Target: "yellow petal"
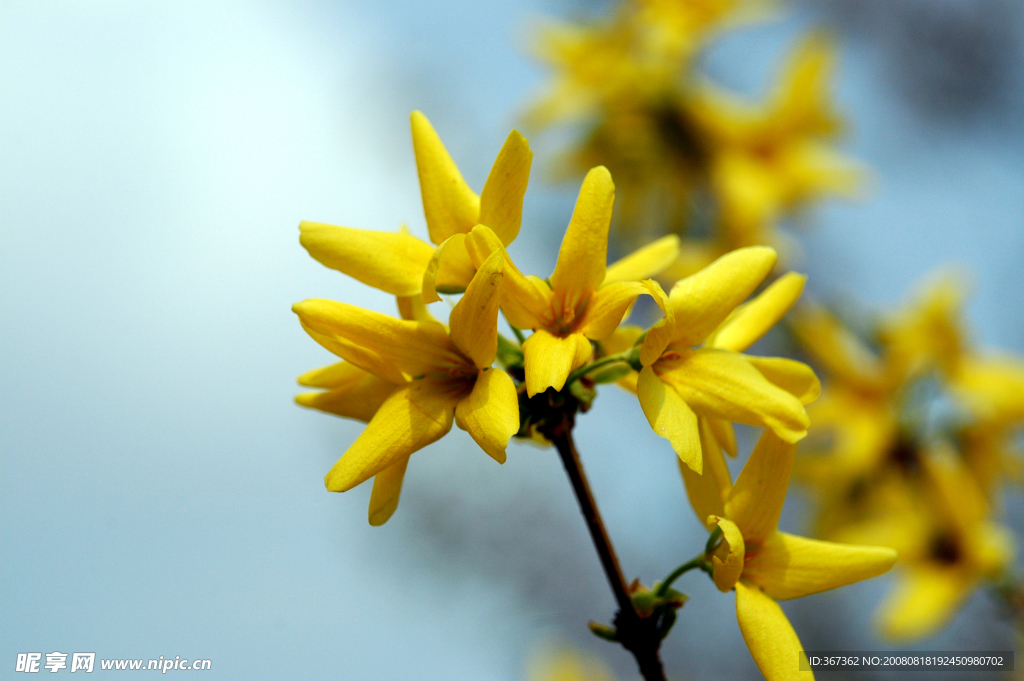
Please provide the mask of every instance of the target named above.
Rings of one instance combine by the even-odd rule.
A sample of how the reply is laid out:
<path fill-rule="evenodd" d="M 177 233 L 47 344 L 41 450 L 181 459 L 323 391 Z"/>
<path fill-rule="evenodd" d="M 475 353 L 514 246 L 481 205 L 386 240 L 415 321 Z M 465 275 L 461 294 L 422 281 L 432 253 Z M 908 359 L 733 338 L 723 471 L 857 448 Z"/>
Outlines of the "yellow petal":
<path fill-rule="evenodd" d="M 870 389 L 877 389 L 883 382 L 883 370 L 879 359 L 855 336 L 823 308 L 809 305 L 794 311 L 793 330 L 800 341 L 827 370 L 829 374 L 848 382 Z"/>
<path fill-rule="evenodd" d="M 672 340 L 680 344 L 692 346 L 699 344 L 745 299 L 749 296 L 771 270 L 777 259 L 776 251 L 768 247 L 754 246 L 736 250 L 726 254 L 701 271 L 676 283 L 668 296 L 676 321 L 677 332 Z"/>
<path fill-rule="evenodd" d="M 668 297 L 656 281 L 649 286 L 650 292 L 658 306 L 665 313 L 665 317 L 654 324 L 647 332 L 641 347 L 640 359 L 643 366 L 650 366 L 659 358 L 669 345 L 676 334 L 675 325 L 675 316 Z"/>
<path fill-rule="evenodd" d="M 855 197 L 863 183 L 865 172 L 861 166 L 836 150 L 832 145 L 816 140 L 806 139 L 792 142 L 778 152 L 777 172 L 786 178 L 786 202 L 805 201 L 830 194 Z"/>
<path fill-rule="evenodd" d="M 527 674 L 527 681 L 615 681 L 616 677 L 610 668 L 598 657 L 576 651 L 570 648 L 552 647 L 535 656 L 531 654 Z"/>
<path fill-rule="evenodd" d="M 774 93 L 775 105 L 774 118 L 779 126 L 793 125 L 793 121 L 798 121 L 808 130 L 825 135 L 836 132 L 841 123 L 833 112 L 829 102 L 831 77 L 834 68 L 836 51 L 834 41 L 822 32 L 811 32 L 788 56 L 784 71 Z"/>
<path fill-rule="evenodd" d="M 710 417 L 706 419 L 708 423 L 716 441 L 727 454 L 732 457 L 737 457 L 738 451 L 735 432 L 731 422 L 721 419 Z"/>
<path fill-rule="evenodd" d="M 951 378 L 951 387 L 977 418 L 1000 423 L 1024 419 L 1024 361 L 1018 357 L 997 354 L 983 357 L 968 356 L 959 358 L 958 369 Z"/>
<path fill-rule="evenodd" d="M 809 422 L 804 406 L 792 394 L 771 383 L 742 356 L 730 351 L 714 349 L 699 349 L 682 355 L 679 359 L 658 361 L 655 368 L 664 381 L 670 384 L 690 406 L 704 415 L 757 426 L 768 426 L 788 442 L 796 442 L 805 436 Z"/>
<path fill-rule="evenodd" d="M 502 369 L 490 369 L 479 374 L 472 392 L 457 405 L 455 415 L 457 425 L 469 433 L 482 449 L 499 463 L 504 463 L 506 459 L 505 450 L 511 437 L 518 431 L 520 427 L 517 390 L 512 380 Z"/>
<path fill-rule="evenodd" d="M 713 529 L 716 525 L 722 529 L 723 540 L 721 544 L 712 556 L 713 572 L 713 580 L 720 591 L 727 592 L 734 588 L 744 568 L 745 545 L 743 536 L 738 528 L 732 521 L 712 515 L 706 519 L 709 529 Z"/>
<path fill-rule="evenodd" d="M 471 261 L 466 249 L 466 234 L 456 234 L 441 242 L 434 251 L 423 273 L 421 287 L 425 304 L 439 301 L 438 292 L 449 294 L 463 292 L 475 273 L 476 268 Z"/>
<path fill-rule="evenodd" d="M 615 191 L 611 176 L 605 167 L 599 166 L 590 170 L 584 179 L 569 226 L 563 239 L 555 269 L 550 279 L 552 287 L 564 310 L 576 312 L 605 279 L 607 260 L 607 244 Z"/>
<path fill-rule="evenodd" d="M 742 352 L 759 339 L 779 321 L 797 301 L 801 294 L 806 280 L 806 276 L 791 272 L 778 279 L 751 301 L 737 308 L 708 340 L 707 346 L 715 347 Z"/>
<path fill-rule="evenodd" d="M 312 222 L 301 222 L 300 227 L 300 242 L 315 259 L 327 267 L 338 270 L 366 284 L 397 296 L 410 296 L 420 293 L 423 273 L 431 257 L 432 250 L 428 244 L 413 236 L 401 233 L 381 232 L 336 226 Z"/>
<path fill-rule="evenodd" d="M 635 345 L 638 338 L 642 335 L 644 330 L 640 327 L 635 325 L 621 325 L 611 335 L 601 341 L 601 347 L 605 355 L 616 354 L 627 350 L 631 348 Z"/>
<path fill-rule="evenodd" d="M 456 233 L 467 233 L 479 221 L 480 199 L 466 184 L 462 176 L 433 127 L 421 112 L 415 110 L 411 115 L 411 129 L 424 211 L 431 240 L 437 245 Z"/>
<path fill-rule="evenodd" d="M 395 378 L 395 369 L 410 377 L 422 375 L 430 371 L 465 363 L 440 323 L 406 321 L 344 303 L 318 299 L 310 299 L 294 305 L 293 310 L 312 337 L 328 349 L 363 369 L 393 382 L 404 382 L 402 377 Z"/>
<path fill-rule="evenodd" d="M 451 429 L 455 404 L 449 395 L 444 394 L 443 389 L 427 380 L 419 380 L 398 389 L 385 401 L 360 435 L 324 478 L 329 491 L 345 492 L 443 436 Z"/>
<path fill-rule="evenodd" d="M 949 524 L 952 531 L 965 535 L 978 531 L 978 524 L 987 519 L 990 512 L 989 505 L 983 493 L 962 462 L 958 461 L 954 452 L 936 448 L 936 455 L 940 452 L 948 456 L 936 456 L 925 458 L 922 463 L 930 485 L 929 490 L 935 506 L 943 521 Z"/>
<path fill-rule="evenodd" d="M 305 385 L 328 388 L 326 392 L 313 392 L 297 395 L 295 399 L 298 404 L 330 413 L 343 417 L 366 421 L 370 420 L 384 401 L 397 388 L 396 384 L 386 381 L 347 362 L 343 362 L 299 376 L 299 382 Z"/>
<path fill-rule="evenodd" d="M 712 182 L 721 203 L 722 219 L 731 244 L 749 246 L 763 240 L 767 227 L 778 218 L 783 208 L 784 199 L 783 192 L 785 188 L 775 168 L 745 150 L 720 153 L 712 166 Z"/>
<path fill-rule="evenodd" d="M 495 252 L 483 265 L 470 283 L 465 294 L 452 311 L 449 318 L 450 336 L 455 345 L 481 369 L 489 367 L 494 361 L 497 349 L 497 319 L 501 294 L 503 258 L 501 253 Z"/>
<path fill-rule="evenodd" d="M 815 540 L 777 532 L 748 554 L 743 577 L 757 585 L 773 599 L 780 600 L 795 598 L 839 587 L 883 574 L 895 563 L 898 554 L 890 548 L 860 546 Z"/>
<path fill-rule="evenodd" d="M 528 183 L 533 154 L 526 139 L 518 131 L 514 130 L 509 134 L 492 167 L 480 197 L 480 213 L 479 222 L 488 226 L 498 235 L 506 246 L 514 240 L 519 231 L 521 223 L 523 199 Z"/>
<path fill-rule="evenodd" d="M 414 296 L 400 296 L 396 298 L 397 305 L 401 319 L 410 321 L 431 322 L 437 322 L 437 320 L 433 317 L 424 303 L 422 295 L 416 295 Z"/>
<path fill-rule="evenodd" d="M 752 365 L 770 382 L 788 392 L 798 399 L 803 404 L 808 404 L 818 398 L 821 393 L 821 384 L 811 368 L 802 362 L 784 358 L 766 358 L 751 356 L 745 356 L 746 360 Z"/>
<path fill-rule="evenodd" d="M 784 442 L 770 430 L 766 429 L 736 481 L 725 504 L 726 516 L 736 523 L 748 544 L 762 542 L 775 533 L 785 498 L 795 457 L 795 445 Z"/>
<path fill-rule="evenodd" d="M 514 264 L 497 235 L 486 225 L 476 225 L 466 239 L 466 246 L 471 260 L 477 268 L 496 251 L 500 251 L 504 258 L 502 294 L 502 308 L 510 324 L 521 329 L 533 329 L 544 325 L 544 317 L 550 313 L 551 290 L 547 284 L 538 278 L 524 276 Z"/>
<path fill-rule="evenodd" d="M 588 339 L 582 334 L 576 333 L 563 337 L 555 336 L 542 329 L 537 329 L 523 344 L 525 371 L 528 396 L 532 397 L 552 386 L 557 392 L 562 389 L 570 373 L 587 362 L 592 354 L 592 347 Z"/>
<path fill-rule="evenodd" d="M 473 227 L 466 239 L 467 252 L 474 267 L 480 267 L 487 258 L 497 251 L 506 252 L 505 247 L 501 239 L 488 225 L 478 224 Z"/>
<path fill-rule="evenodd" d="M 296 378 L 299 385 L 310 387 L 329 389 L 351 385 L 368 375 L 365 371 L 350 363 L 343 361 L 307 372 Z"/>
<path fill-rule="evenodd" d="M 368 510 L 369 524 L 373 526 L 383 525 L 393 514 L 397 508 L 406 469 L 409 461 L 409 457 L 403 457 L 395 463 L 381 471 L 375 476 Z"/>
<path fill-rule="evenodd" d="M 316 342 L 336 355 L 345 358 L 348 362 L 389 382 L 398 385 L 406 383 L 409 377 L 400 370 L 393 362 L 377 353 L 356 343 L 332 334 L 321 333 L 303 323 L 303 328 Z"/>
<path fill-rule="evenodd" d="M 523 277 L 517 272 L 511 272 L 506 269 L 503 285 L 501 306 L 508 323 L 520 329 L 536 329 L 546 325 L 546 314 L 550 309 L 551 290 L 544 281 L 533 275 Z"/>
<path fill-rule="evenodd" d="M 610 265 L 607 268 L 603 285 L 625 281 L 637 281 L 651 277 L 658 274 L 667 267 L 675 262 L 679 255 L 679 238 L 675 235 L 667 235 L 639 249 Z"/>
<path fill-rule="evenodd" d="M 799 653 L 804 649 L 780 606 L 755 586 L 740 581 L 735 585 L 737 619 L 744 639 L 756 664 L 767 681 L 813 680 L 813 671 L 799 671 Z"/>
<path fill-rule="evenodd" d="M 701 474 L 703 470 L 703 462 L 697 417 L 684 400 L 669 386 L 662 382 L 650 367 L 645 367 L 640 373 L 637 385 L 637 392 L 641 406 L 654 432 L 669 441 L 682 462 L 697 474 Z"/>
<path fill-rule="evenodd" d="M 602 287 L 592 294 L 583 317 L 578 328 L 589 338 L 600 341 L 605 339 L 612 334 L 622 321 L 627 311 L 640 294 L 649 292 L 648 287 L 640 282 L 619 282 Z"/>
<path fill-rule="evenodd" d="M 696 473 L 680 460 L 678 461 L 680 470 L 689 501 L 701 523 L 706 524 L 708 516 L 723 516 L 725 511 L 724 503 L 731 488 L 731 478 L 720 450 L 711 435 L 707 420 L 697 417 L 704 464 L 702 473 Z"/>
<path fill-rule="evenodd" d="M 914 566 L 906 570 L 898 581 L 894 590 L 879 607 L 878 620 L 883 635 L 894 640 L 908 641 L 925 637 L 935 633 L 950 620 L 977 584 L 975 580 L 962 570 L 926 566 L 918 567 Z"/>

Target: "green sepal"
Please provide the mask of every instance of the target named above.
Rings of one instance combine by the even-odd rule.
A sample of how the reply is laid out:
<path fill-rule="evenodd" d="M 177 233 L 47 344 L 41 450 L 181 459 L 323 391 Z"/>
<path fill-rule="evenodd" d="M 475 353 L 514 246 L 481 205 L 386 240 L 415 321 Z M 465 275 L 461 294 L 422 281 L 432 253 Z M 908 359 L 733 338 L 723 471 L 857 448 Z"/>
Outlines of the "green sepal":
<path fill-rule="evenodd" d="M 617 630 L 610 626 L 593 621 L 590 621 L 588 626 L 592 633 L 601 638 L 613 642 L 618 641 Z"/>
<path fill-rule="evenodd" d="M 587 376 L 594 382 L 598 384 L 613 383 L 623 378 L 633 371 L 632 367 L 626 364 L 619 363 L 602 368 Z"/>
<path fill-rule="evenodd" d="M 524 366 L 524 355 L 520 346 L 507 339 L 499 333 L 498 338 L 497 353 L 496 357 L 497 361 L 503 368 L 508 369 L 520 368 Z"/>
<path fill-rule="evenodd" d="M 597 395 L 593 387 L 585 381 L 580 380 L 572 382 L 569 386 L 569 391 L 580 403 L 579 407 L 581 411 L 586 412 Z"/>

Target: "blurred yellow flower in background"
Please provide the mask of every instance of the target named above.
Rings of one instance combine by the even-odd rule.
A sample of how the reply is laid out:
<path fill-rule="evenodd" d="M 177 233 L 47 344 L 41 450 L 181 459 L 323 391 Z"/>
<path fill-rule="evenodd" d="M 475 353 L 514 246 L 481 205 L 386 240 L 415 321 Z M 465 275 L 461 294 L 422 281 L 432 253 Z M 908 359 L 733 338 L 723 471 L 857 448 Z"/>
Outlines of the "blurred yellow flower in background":
<path fill-rule="evenodd" d="M 569 647 L 550 647 L 534 653 L 528 663 L 527 677 L 528 681 L 615 681 L 615 677 L 611 670 L 596 656 L 588 655 Z"/>
<path fill-rule="evenodd" d="M 931 635 L 944 626 L 970 594 L 984 581 L 998 579 L 1014 557 L 1014 542 L 1009 531 L 992 520 L 989 506 L 973 477 L 957 460 L 954 452 L 946 451 L 943 456 L 924 459 L 921 484 L 924 488 L 922 499 L 927 515 L 926 521 L 892 518 L 885 519 L 890 527 L 864 527 L 858 535 L 862 541 L 873 541 L 879 538 L 899 551 L 902 566 L 896 586 L 879 609 L 879 623 L 884 634 L 896 640 L 911 640 Z"/>
<path fill-rule="evenodd" d="M 671 0 L 624 0 L 609 20 L 551 25 L 541 31 L 532 51 L 553 70 L 552 84 L 525 115 L 526 124 L 535 129 L 570 124 L 580 135 L 555 164 L 556 176 L 575 176 L 598 164 L 609 166 L 620 187 L 619 234 L 631 247 L 666 233 L 677 233 L 691 240 L 677 264 L 663 274 L 670 281 L 690 275 L 727 251 L 748 245 L 772 245 L 786 264 L 799 250 L 777 227 L 778 223 L 824 197 L 855 195 L 863 170 L 832 147 L 843 126 L 829 99 L 835 49 L 823 34 L 811 34 L 795 49 L 779 81 L 764 103 L 755 106 L 699 74 L 694 58 L 720 31 L 773 15 L 774 3 L 736 0 L 675 1 Z"/>
<path fill-rule="evenodd" d="M 833 149 L 828 143 L 841 129 L 840 119 L 832 109 L 828 94 L 828 86 L 834 58 L 832 44 L 823 36 L 814 34 L 808 37 L 796 48 L 775 90 L 761 106 L 753 106 L 707 81 L 701 83 L 688 102 L 689 113 L 699 130 L 707 148 L 710 180 L 718 205 L 722 239 L 726 248 L 770 243 L 781 251 L 784 261 L 788 261 L 791 247 L 774 228 L 780 218 L 817 199 L 832 194 L 851 196 L 857 190 L 861 173 L 858 167 Z"/>
<path fill-rule="evenodd" d="M 908 640 L 931 635 L 947 623 L 967 597 L 982 584 L 1003 580 L 1014 550 L 1009 532 L 994 522 L 992 512 L 1000 488 L 1007 480 L 1019 480 L 1020 462 L 1017 439 L 1024 422 L 1024 361 L 1010 356 L 979 352 L 969 341 L 962 311 L 964 283 L 956 277 L 932 277 L 909 304 L 877 321 L 874 350 L 823 308 L 807 305 L 795 316 L 794 333 L 827 373 L 823 397 L 808 409 L 816 432 L 797 464 L 797 476 L 808 485 L 817 503 L 816 535 L 836 540 L 892 546 L 901 554 L 900 583 L 878 614 L 882 632 L 893 639 Z"/>

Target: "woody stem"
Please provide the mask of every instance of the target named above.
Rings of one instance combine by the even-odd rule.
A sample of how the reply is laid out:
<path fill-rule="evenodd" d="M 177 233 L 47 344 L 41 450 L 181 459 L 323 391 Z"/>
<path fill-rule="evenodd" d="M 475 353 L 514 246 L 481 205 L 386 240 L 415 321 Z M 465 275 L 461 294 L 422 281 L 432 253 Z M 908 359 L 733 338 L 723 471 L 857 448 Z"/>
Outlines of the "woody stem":
<path fill-rule="evenodd" d="M 634 656 L 645 681 L 665 681 L 664 671 L 658 654 L 661 639 L 657 632 L 655 618 L 641 618 L 634 607 L 619 563 L 585 474 L 571 434 L 572 418 L 567 416 L 549 435 L 559 453 L 573 488 L 619 610 L 615 617 L 617 638 Z"/>

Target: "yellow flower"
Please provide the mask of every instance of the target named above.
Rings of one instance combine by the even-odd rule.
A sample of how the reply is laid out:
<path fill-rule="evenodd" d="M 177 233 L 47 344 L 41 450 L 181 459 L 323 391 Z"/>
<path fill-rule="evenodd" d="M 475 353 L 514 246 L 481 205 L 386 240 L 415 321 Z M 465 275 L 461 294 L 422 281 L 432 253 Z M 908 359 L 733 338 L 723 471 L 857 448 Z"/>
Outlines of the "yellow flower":
<path fill-rule="evenodd" d="M 916 414 L 929 405 L 917 389 L 918 381 L 937 379 L 937 384 L 961 411 L 951 430 L 967 466 L 988 499 L 992 499 L 1000 481 L 1019 476 L 1022 464 L 1014 448 L 1014 433 L 1024 420 L 1024 365 L 1017 358 L 995 355 L 980 355 L 969 347 L 961 319 L 962 287 L 955 278 L 936 278 L 909 304 L 885 319 L 879 334 L 879 352 L 871 350 L 824 309 L 806 305 L 795 317 L 794 332 L 829 375 L 828 390 L 808 411 L 819 433 L 828 436 L 826 442 L 808 442 L 808 450 L 798 461 L 797 476 L 812 485 L 820 501 L 818 533 L 827 537 L 839 536 L 845 525 L 906 511 L 901 498 L 913 493 L 907 488 L 916 485 L 913 473 L 931 445 L 923 441 Z"/>
<path fill-rule="evenodd" d="M 838 539 L 846 525 L 904 510 L 904 500 L 909 498 L 907 471 L 917 466 L 921 446 L 913 433 L 906 432 L 900 423 L 902 398 L 905 388 L 905 372 L 889 353 L 878 356 L 822 307 L 806 305 L 794 313 L 793 329 L 796 336 L 825 371 L 830 379 L 821 398 L 807 409 L 816 428 L 797 464 L 796 475 L 802 481 L 811 485 L 819 504 L 816 535 Z"/>
<path fill-rule="evenodd" d="M 919 523 L 900 523 L 898 519 L 890 519 L 899 529 L 895 534 L 891 527 L 877 530 L 885 533 L 884 540 L 898 549 L 906 567 L 895 588 L 879 609 L 879 623 L 884 634 L 894 639 L 905 640 L 917 639 L 935 633 L 950 619 L 959 607 L 982 581 L 996 579 L 1009 564 L 1014 554 L 1013 538 L 1009 531 L 991 520 L 989 505 L 970 474 L 951 456 L 924 460 L 925 485 L 928 495 L 930 522 L 923 530 Z M 875 537 L 864 532 L 861 537 L 871 541 Z"/>
<path fill-rule="evenodd" d="M 609 668 L 596 657 L 588 656 L 567 648 L 551 650 L 533 657 L 530 662 L 528 675 L 529 681 L 614 681 L 614 676 Z"/>
<path fill-rule="evenodd" d="M 1000 483 L 1007 478 L 1019 483 L 1024 477 L 1024 459 L 1020 450 L 1019 437 L 1021 428 L 1024 424 L 1024 362 L 1019 357 L 995 355 L 981 357 L 972 355 L 961 359 L 955 373 L 950 379 L 950 388 L 964 406 L 972 421 L 956 434 L 962 457 L 988 499 L 993 500 Z"/>
<path fill-rule="evenodd" d="M 433 244 L 441 244 L 454 235 L 463 235 L 480 223 L 488 225 L 505 245 L 512 242 L 520 230 L 523 198 L 527 187 L 533 155 L 526 140 L 515 129 L 509 134 L 493 165 L 482 192 L 479 196 L 468 187 L 436 132 L 422 112 L 414 111 L 411 115 L 412 135 L 428 232 Z M 420 296 L 424 275 L 434 250 L 429 244 L 403 231 L 399 233 L 382 232 L 303 221 L 300 225 L 300 242 L 314 258 L 326 266 L 343 272 L 366 284 L 400 297 Z M 461 270 L 446 268 L 432 274 L 438 288 L 446 292 L 462 292 L 476 269 Z"/>
<path fill-rule="evenodd" d="M 791 307 L 802 290 L 803 279 L 797 275 L 782 278 L 751 303 L 737 309 L 774 267 L 776 256 L 773 248 L 750 247 L 729 253 L 701 271 L 676 283 L 668 297 L 658 289 L 655 297 L 667 315 L 649 330 L 640 349 L 641 371 L 636 385 L 640 403 L 655 433 L 668 439 L 683 462 L 699 474 L 703 467 L 697 415 L 708 419 L 719 433 L 718 440 L 734 451 L 733 439 L 720 422 L 730 421 L 769 427 L 788 442 L 795 442 L 805 436 L 809 421 L 803 404 L 816 398 L 821 386 L 807 365 L 788 359 L 750 357 L 739 353 L 759 338 Z"/>
<path fill-rule="evenodd" d="M 612 20 L 579 25 L 554 24 L 543 27 L 533 51 L 555 71 L 551 87 L 525 114 L 525 124 L 538 130 L 560 122 L 585 121 L 587 129 L 583 139 L 555 160 L 556 177 L 576 177 L 598 164 L 610 167 L 621 190 L 617 223 L 631 227 L 631 243 L 642 243 L 657 235 L 681 229 L 692 206 L 692 188 L 698 185 L 697 146 L 679 104 L 679 82 L 683 64 L 680 49 L 685 40 L 675 30 L 682 27 L 663 21 L 662 15 L 675 16 L 676 12 L 655 2 L 641 8 L 626 2 Z M 636 233 L 637 228 L 648 228 L 650 233 Z"/>
<path fill-rule="evenodd" d="M 471 267 L 497 251 L 504 253 L 506 279 L 502 295 L 502 308 L 510 324 L 518 328 L 535 330 L 523 345 L 527 392 L 530 397 L 551 387 L 560 391 L 572 370 L 585 364 L 592 355 L 591 340 L 599 341 L 610 336 L 619 325 L 638 295 L 650 291 L 651 284 L 636 281 L 657 272 L 677 257 L 678 237 L 665 237 L 610 265 L 606 265 L 608 234 L 614 198 L 614 185 L 606 168 L 600 166 L 591 170 L 585 178 L 569 225 L 563 239 L 555 269 L 549 280 L 523 276 L 510 260 L 501 242 L 487 226 L 479 225 L 460 241 L 460 250 L 450 251 L 447 242 L 439 246 L 427 271 L 424 286 L 424 300 L 432 299 L 431 273 L 448 266 L 449 261 L 465 258 L 466 267 Z"/>
<path fill-rule="evenodd" d="M 369 421 L 367 427 L 324 478 L 330 491 L 346 491 L 376 475 L 369 510 L 370 524 L 384 524 L 396 508 L 409 455 L 446 435 L 454 422 L 469 433 L 485 452 L 503 464 L 508 440 L 519 429 L 518 400 L 514 382 L 503 370 L 490 368 L 497 351 L 497 322 L 503 266 L 502 256 L 496 254 L 485 262 L 450 315 L 450 333 L 438 322 L 399 320 L 343 303 L 324 300 L 308 300 L 293 306 L 307 332 L 319 343 L 364 373 L 347 368 L 329 368 L 306 382 L 329 388 L 323 395 L 303 398 L 306 404 Z"/>
<path fill-rule="evenodd" d="M 761 18 L 769 14 L 774 4 L 767 0 L 691 0 L 684 2 L 677 0 L 638 0 L 638 18 L 653 34 L 654 46 L 681 58 L 689 58 L 720 30 L 745 22 Z"/>
<path fill-rule="evenodd" d="M 676 70 L 676 64 L 665 55 L 643 51 L 642 30 L 628 11 L 622 11 L 610 21 L 575 24 L 550 22 L 542 27 L 531 51 L 555 70 L 554 81 L 547 91 L 525 115 L 527 125 L 539 129 L 552 124 L 599 114 L 604 107 L 612 103 L 645 100 L 667 89 Z"/>
<path fill-rule="evenodd" d="M 911 302 L 883 321 L 879 338 L 886 351 L 886 359 L 892 365 L 889 372 L 903 381 L 935 369 L 948 376 L 955 374 L 968 351 L 966 333 L 961 320 L 965 283 L 954 275 L 941 275 L 930 278 Z"/>
<path fill-rule="evenodd" d="M 773 226 L 780 217 L 809 201 L 828 194 L 852 195 L 857 188 L 861 174 L 857 167 L 828 145 L 827 140 L 835 136 L 841 123 L 829 105 L 827 87 L 833 59 L 831 44 L 821 36 L 812 35 L 797 48 L 777 89 L 767 103 L 758 109 L 707 83 L 699 89 L 688 103 L 690 115 L 699 129 L 707 136 L 711 181 L 718 202 L 727 245 L 732 248 L 757 244 L 785 245 Z"/>
<path fill-rule="evenodd" d="M 970 350 L 960 318 L 961 292 L 955 281 L 947 277 L 932 284 L 910 304 L 886 320 L 879 333 L 880 352 L 871 351 L 827 312 L 810 306 L 800 311 L 794 326 L 797 335 L 827 369 L 831 378 L 823 398 L 809 410 L 816 429 L 828 434 L 831 440 L 817 447 L 825 451 L 801 456 L 797 474 L 811 484 L 819 502 L 817 529 L 820 535 L 845 541 L 886 545 L 898 550 L 906 567 L 897 587 L 879 613 L 880 626 L 887 636 L 908 641 L 937 632 L 981 581 L 995 579 L 1013 556 L 1010 534 L 991 520 L 990 503 L 998 483 L 1010 472 L 1018 469 L 1010 455 L 1010 433 L 1024 416 L 1024 365 L 1008 357 L 980 357 Z M 937 396 L 921 392 L 919 385 L 934 385 L 964 408 L 953 428 L 938 432 L 956 436 L 953 442 L 933 441 L 920 421 Z"/>
<path fill-rule="evenodd" d="M 727 469 L 711 470 L 699 475 L 680 465 L 691 503 L 698 517 L 710 529 L 721 528 L 723 540 L 712 556 L 713 580 L 723 593 L 735 589 L 737 617 L 742 634 L 758 667 L 769 681 L 798 677 L 796 670 L 799 651 L 803 649 L 790 623 L 775 601 L 796 598 L 846 585 L 882 574 L 891 568 L 896 559 L 896 552 L 889 548 L 846 545 L 809 539 L 780 532 L 777 528 L 794 461 L 795 447 L 766 429 L 734 485 L 730 482 Z"/>
<path fill-rule="evenodd" d="M 606 106 L 613 109 L 670 99 L 679 88 L 678 80 L 693 55 L 719 29 L 764 15 L 770 3 L 759 0 L 641 0 L 622 3 L 611 20 L 572 24 L 552 21 L 542 27 L 531 51 L 555 71 L 554 81 L 549 90 L 525 115 L 529 125 L 542 128 L 557 122 L 604 114 Z"/>

